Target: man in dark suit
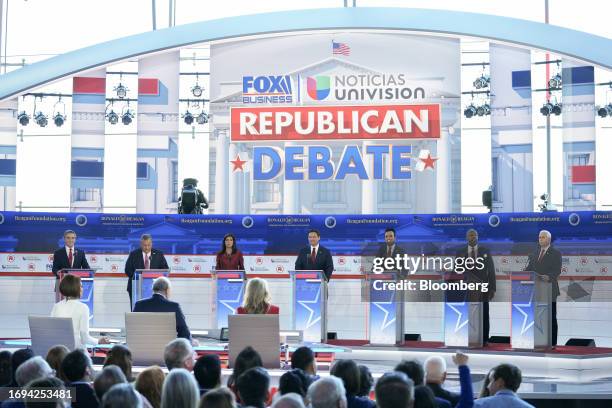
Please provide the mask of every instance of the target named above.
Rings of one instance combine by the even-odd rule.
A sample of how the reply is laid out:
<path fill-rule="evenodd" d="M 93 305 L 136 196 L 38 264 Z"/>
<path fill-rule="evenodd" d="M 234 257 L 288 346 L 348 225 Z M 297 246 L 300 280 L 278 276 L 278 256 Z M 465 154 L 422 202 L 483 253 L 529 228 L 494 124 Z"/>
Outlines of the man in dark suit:
<path fill-rule="evenodd" d="M 176 316 L 176 323 L 177 337 L 184 338 L 192 342 L 192 345 L 196 345 L 195 340 L 192 340 L 190 331 L 186 323 L 185 317 L 179 304 L 169 300 L 171 287 L 169 279 L 162 277 L 158 277 L 153 284 L 153 295 L 149 298 L 137 301 L 132 312 L 174 312 Z"/>
<path fill-rule="evenodd" d="M 128 277 L 127 291 L 128 291 L 130 299 L 130 308 L 133 304 L 132 281 L 135 271 L 139 269 L 169 269 L 168 265 L 163 253 L 160 251 L 152 248 L 152 237 L 148 234 L 142 234 L 140 241 L 140 248 L 135 250 L 130 253 L 125 265 L 125 273 Z"/>
<path fill-rule="evenodd" d="M 63 269 L 90 269 L 84 251 L 75 247 L 76 233 L 71 230 L 66 230 L 63 235 L 65 246 L 55 251 L 53 257 L 52 271 L 57 278 L 59 273 Z"/>
<path fill-rule="evenodd" d="M 320 236 L 320 231 L 313 229 L 309 231 L 308 236 L 309 246 L 302 248 L 295 263 L 295 270 L 322 270 L 327 282 L 330 280 L 334 269 L 333 260 L 331 253 L 328 249 L 320 245 L 319 246 Z"/>
<path fill-rule="evenodd" d="M 557 342 L 558 327 L 556 305 L 556 299 L 560 294 L 558 278 L 561 273 L 562 263 L 562 257 L 560 251 L 551 246 L 551 233 L 545 229 L 539 232 L 538 241 L 539 245 L 537 250 L 529 256 L 529 261 L 525 271 L 535 271 L 538 275 L 538 279 L 551 283 L 552 287 L 551 320 L 552 318 L 552 347 L 556 346 Z"/>
<path fill-rule="evenodd" d="M 65 356 L 61 363 L 62 371 L 67 380 L 66 386 L 75 389 L 74 401 L 71 406 L 77 408 L 97 408 L 99 403 L 94 390 L 90 383 L 94 372 L 91 359 L 87 353 L 81 349 L 76 349 Z"/>
<path fill-rule="evenodd" d="M 386 228 L 384 237 L 385 239 L 385 244 L 381 245 L 376 255 L 377 258 L 394 258 L 398 255 L 404 255 L 405 251 L 403 248 L 396 244 L 396 231 L 392 228 Z M 399 272 L 400 277 L 406 277 L 406 270 L 402 268 Z"/>
<path fill-rule="evenodd" d="M 487 292 L 479 290 L 469 292 L 468 300 L 472 302 L 482 302 L 483 324 L 483 345 L 488 344 L 490 326 L 489 311 L 489 301 L 493 299 L 496 289 L 496 280 L 494 263 L 489 249 L 478 244 L 478 235 L 477 231 L 473 229 L 469 229 L 466 233 L 466 237 L 467 245 L 460 247 L 456 254 L 457 257 L 466 259 L 471 258 L 473 261 L 467 263 L 465 270 L 465 280 L 468 282 L 483 283 L 487 283 Z"/>

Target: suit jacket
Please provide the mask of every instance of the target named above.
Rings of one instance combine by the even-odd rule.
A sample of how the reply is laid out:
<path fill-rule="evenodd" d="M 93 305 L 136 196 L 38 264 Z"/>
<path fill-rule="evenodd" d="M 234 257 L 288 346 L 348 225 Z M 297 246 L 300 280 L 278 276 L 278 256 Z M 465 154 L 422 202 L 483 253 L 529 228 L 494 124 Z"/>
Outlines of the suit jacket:
<path fill-rule="evenodd" d="M 155 293 L 149 298 L 137 301 L 132 312 L 174 312 L 176 316 L 176 323 L 177 337 L 181 337 L 189 340 L 191 339 L 191 335 L 181 308 L 177 302 L 170 301 L 160 294 Z"/>
<path fill-rule="evenodd" d="M 90 269 L 90 267 L 85 256 L 85 252 L 82 250 L 75 247 L 73 250 L 73 264 L 71 267 L 68 261 L 68 255 L 64 246 L 54 252 L 53 257 L 52 271 L 57 278 L 59 270 L 70 268 L 71 269 Z"/>
<path fill-rule="evenodd" d="M 555 248 L 551 244 L 539 262 L 538 260 L 540 253 L 540 247 L 534 253 L 529 256 L 529 261 L 525 271 L 533 271 L 541 275 L 546 275 L 550 278 L 552 286 L 552 297 L 554 302 L 557 296 L 558 297 L 560 293 L 558 281 L 558 278 L 561 273 L 562 261 L 562 257 L 560 251 Z"/>
<path fill-rule="evenodd" d="M 387 245 L 388 244 L 384 243 L 379 248 L 376 254 L 377 259 L 378 258 L 387 258 Z M 405 250 L 396 243 L 392 252 L 391 256 L 393 259 L 397 255 L 402 255 L 406 253 Z M 408 272 L 404 269 L 400 269 L 399 272 L 400 277 L 406 277 L 407 273 Z"/>
<path fill-rule="evenodd" d="M 470 294 L 473 295 L 471 301 L 480 301 L 482 302 L 489 301 L 491 294 L 496 291 L 496 283 L 495 268 L 492 256 L 488 248 L 479 244 L 478 243 L 477 252 L 477 257 L 482 259 L 483 264 L 484 262 L 484 268 L 480 270 L 475 267 L 470 268 L 466 268 L 465 274 L 467 282 L 479 282 L 488 283 L 488 292 L 482 292 L 480 291 Z M 466 258 L 469 256 L 467 243 L 456 251 L 456 257 Z"/>
<path fill-rule="evenodd" d="M 268 309 L 265 314 L 274 314 L 278 315 L 279 313 L 279 307 L 274 305 L 269 305 Z M 236 313 L 237 314 L 248 314 L 246 310 L 241 306 L 237 308 Z"/>
<path fill-rule="evenodd" d="M 125 265 L 125 273 L 128 277 L 127 291 L 131 293 L 132 289 L 132 279 L 136 269 L 144 269 L 144 262 L 142 250 L 139 247 L 138 249 L 131 251 Z M 170 269 L 162 252 L 152 248 L 150 258 L 150 269 Z"/>
<path fill-rule="evenodd" d="M 432 383 L 425 384 L 430 388 L 436 397 L 443 399 L 447 401 L 454 407 L 459 403 L 460 397 L 459 393 L 452 392 L 443 388 L 440 384 Z"/>
<path fill-rule="evenodd" d="M 334 269 L 333 260 L 331 253 L 328 249 L 320 245 L 319 246 L 314 263 L 312 262 L 310 257 L 311 253 L 311 247 L 309 246 L 302 248 L 295 263 L 295 270 L 322 270 L 327 281 L 330 280 Z"/>
<path fill-rule="evenodd" d="M 96 396 L 93 388 L 90 384 L 85 382 L 77 381 L 78 382 L 67 383 L 66 386 L 75 388 L 75 395 L 76 399 L 73 401 L 71 406 L 74 408 L 96 408 L 99 406 L 99 402 Z"/>

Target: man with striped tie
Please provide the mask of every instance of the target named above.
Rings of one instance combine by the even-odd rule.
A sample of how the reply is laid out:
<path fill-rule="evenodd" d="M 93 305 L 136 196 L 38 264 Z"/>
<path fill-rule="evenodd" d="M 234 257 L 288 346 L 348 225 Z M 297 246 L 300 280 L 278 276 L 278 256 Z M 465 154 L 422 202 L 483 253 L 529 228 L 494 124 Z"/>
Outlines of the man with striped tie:
<path fill-rule="evenodd" d="M 63 269 L 90 269 L 84 251 L 75 247 L 76 237 L 76 233 L 71 230 L 66 230 L 63 235 L 64 246 L 54 252 L 53 257 L 52 271 L 55 276 L 59 278 L 58 273 Z"/>

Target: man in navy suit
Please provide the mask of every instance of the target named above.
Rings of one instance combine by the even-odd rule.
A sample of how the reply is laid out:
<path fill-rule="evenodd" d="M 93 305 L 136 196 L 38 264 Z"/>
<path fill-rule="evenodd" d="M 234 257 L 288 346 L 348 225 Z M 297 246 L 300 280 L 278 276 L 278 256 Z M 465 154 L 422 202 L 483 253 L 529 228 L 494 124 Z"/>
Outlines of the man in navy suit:
<path fill-rule="evenodd" d="M 169 269 L 168 265 L 163 253 L 160 251 L 152 248 L 152 236 L 148 234 L 142 234 L 140 242 L 140 248 L 135 250 L 130 253 L 125 265 L 125 273 L 128 277 L 127 291 L 128 291 L 130 299 L 130 308 L 133 304 L 132 297 L 132 281 L 135 271 L 139 269 Z"/>
<path fill-rule="evenodd" d="M 556 299 L 560 294 L 558 278 L 561 273 L 562 263 L 562 256 L 559 250 L 558 250 L 551 245 L 551 233 L 545 229 L 539 232 L 538 241 L 539 245 L 537 251 L 530 255 L 528 264 L 525 270 L 537 272 L 538 278 L 546 282 L 550 282 L 552 286 L 552 302 L 551 306 L 552 330 L 552 347 L 556 346 L 558 329 L 556 305 Z"/>
<path fill-rule="evenodd" d="M 309 246 L 302 248 L 295 263 L 295 270 L 322 270 L 325 276 L 326 282 L 330 280 L 334 269 L 333 260 L 331 253 L 328 249 L 320 245 L 319 246 L 320 234 L 318 230 L 313 229 L 309 231 L 308 236 Z"/>
<path fill-rule="evenodd" d="M 402 256 L 405 254 L 405 250 L 396 243 L 396 233 L 395 229 L 391 228 L 387 228 L 384 235 L 385 243 L 379 247 L 376 258 L 394 258 L 398 255 Z M 406 277 L 406 270 L 402 269 L 398 271 L 401 278 Z"/>
<path fill-rule="evenodd" d="M 85 256 L 85 252 L 83 250 L 75 248 L 76 234 L 73 230 L 66 230 L 63 235 L 65 246 L 55 251 L 53 255 L 53 260 L 52 271 L 57 278 L 58 276 L 58 272 L 64 269 L 90 269 L 89 265 Z"/>
<path fill-rule="evenodd" d="M 191 339 L 191 334 L 186 322 L 185 317 L 179 304 L 169 300 L 171 287 L 169 279 L 165 277 L 158 277 L 153 284 L 153 295 L 149 298 L 140 300 L 136 302 L 133 312 L 174 312 L 176 316 L 176 323 L 177 337 L 184 338 L 190 341 L 195 345 L 196 341 Z"/>

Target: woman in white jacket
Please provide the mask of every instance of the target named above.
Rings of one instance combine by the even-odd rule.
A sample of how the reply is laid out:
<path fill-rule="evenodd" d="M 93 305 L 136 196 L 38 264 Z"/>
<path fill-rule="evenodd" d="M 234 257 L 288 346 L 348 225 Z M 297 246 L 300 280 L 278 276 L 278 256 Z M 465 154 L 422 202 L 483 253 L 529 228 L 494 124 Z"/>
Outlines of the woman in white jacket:
<path fill-rule="evenodd" d="M 80 277 L 72 274 L 66 274 L 61 281 L 59 287 L 60 292 L 64 297 L 64 299 L 55 304 L 51 312 L 51 317 L 68 317 L 72 319 L 75 342 L 75 348 L 85 348 L 87 344 L 108 344 L 108 339 L 104 337 L 97 339 L 89 335 L 89 311 L 88 306 L 80 301 L 82 294 L 82 285 Z"/>

